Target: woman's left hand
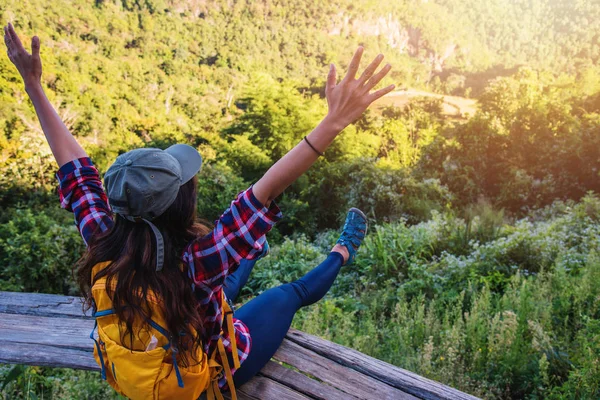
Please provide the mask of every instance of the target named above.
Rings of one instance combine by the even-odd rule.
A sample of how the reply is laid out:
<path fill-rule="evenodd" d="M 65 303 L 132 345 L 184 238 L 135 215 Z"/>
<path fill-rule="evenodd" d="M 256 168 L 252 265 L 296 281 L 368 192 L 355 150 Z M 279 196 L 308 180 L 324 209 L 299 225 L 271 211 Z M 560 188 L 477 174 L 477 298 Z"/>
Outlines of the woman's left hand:
<path fill-rule="evenodd" d="M 361 76 L 357 79 L 356 78 L 363 52 L 363 47 L 359 47 L 355 53 L 345 76 L 340 83 L 336 83 L 336 67 L 331 63 L 326 85 L 326 94 L 328 106 L 328 113 L 324 122 L 327 122 L 339 132 L 352 122 L 356 121 L 373 102 L 395 89 L 395 85 L 390 85 L 382 89 L 372 92 L 371 91 L 389 72 L 391 68 L 390 64 L 386 64 L 379 72 L 375 73 L 380 64 L 384 58 L 382 54 L 378 55 L 365 70 Z"/>
<path fill-rule="evenodd" d="M 7 49 L 8 56 L 11 62 L 15 65 L 23 80 L 26 88 L 39 84 L 41 79 L 42 69 L 42 65 L 40 57 L 40 40 L 36 35 L 32 39 L 32 54 L 28 53 L 23 46 L 20 39 L 16 33 L 13 26 L 9 23 L 4 29 L 4 39 Z"/>

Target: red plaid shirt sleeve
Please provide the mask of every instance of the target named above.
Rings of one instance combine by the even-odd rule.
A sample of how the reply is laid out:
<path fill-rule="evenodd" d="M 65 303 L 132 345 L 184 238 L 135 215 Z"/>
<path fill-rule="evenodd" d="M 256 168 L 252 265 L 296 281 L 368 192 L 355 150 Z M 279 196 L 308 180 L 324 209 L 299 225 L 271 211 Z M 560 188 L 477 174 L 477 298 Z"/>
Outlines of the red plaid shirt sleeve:
<path fill-rule="evenodd" d="M 94 166 L 90 158 L 85 157 L 71 161 L 62 166 L 57 173 L 59 184 L 59 194 L 61 207 L 74 213 L 76 226 L 87 245 L 94 234 L 103 232 L 111 228 L 113 224 L 112 214 L 101 181 L 98 171 Z"/>
<path fill-rule="evenodd" d="M 184 254 L 184 262 L 189 266 L 189 275 L 195 286 L 195 291 L 204 315 L 204 324 L 205 350 L 210 355 L 215 348 L 223 328 L 222 301 L 222 287 L 226 277 L 235 270 L 242 259 L 254 259 L 261 254 L 266 240 L 265 235 L 283 216 L 275 202 L 268 208 L 263 206 L 255 196 L 251 187 L 238 195 L 221 217 L 216 222 L 213 231 L 206 236 L 195 240 L 189 244 Z M 235 338 L 241 363 L 246 359 L 250 351 L 251 342 L 249 330 L 242 321 L 234 319 Z M 231 353 L 230 333 L 225 330 L 222 337 L 226 350 Z"/>

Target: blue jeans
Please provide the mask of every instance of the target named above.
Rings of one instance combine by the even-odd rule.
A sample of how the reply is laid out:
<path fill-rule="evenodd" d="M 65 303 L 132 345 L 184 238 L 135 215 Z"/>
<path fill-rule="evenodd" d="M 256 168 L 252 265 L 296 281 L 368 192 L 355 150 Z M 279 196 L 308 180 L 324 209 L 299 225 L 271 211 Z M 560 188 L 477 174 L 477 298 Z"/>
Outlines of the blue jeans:
<path fill-rule="evenodd" d="M 234 381 L 237 388 L 257 374 L 267 363 L 278 349 L 291 325 L 294 315 L 301 307 L 310 305 L 321 299 L 330 288 L 339 272 L 343 262 L 342 256 L 336 252 L 331 252 L 326 260 L 298 280 L 268 290 L 242 306 L 234 315 L 248 327 L 252 338 L 251 353 L 234 375 Z M 233 302 L 237 296 L 241 288 L 246 282 L 256 261 L 249 261 L 243 260 L 235 273 L 227 277 L 224 288 L 226 296 Z"/>

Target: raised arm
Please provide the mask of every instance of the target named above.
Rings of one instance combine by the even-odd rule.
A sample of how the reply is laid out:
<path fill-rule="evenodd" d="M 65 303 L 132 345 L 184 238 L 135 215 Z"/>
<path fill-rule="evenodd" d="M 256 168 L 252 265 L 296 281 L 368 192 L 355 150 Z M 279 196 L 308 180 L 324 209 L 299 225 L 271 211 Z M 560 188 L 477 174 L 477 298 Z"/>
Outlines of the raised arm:
<path fill-rule="evenodd" d="M 36 35 L 32 39 L 32 54 L 28 53 L 23 46 L 11 23 L 4 27 L 4 39 L 10 61 L 16 66 L 23 80 L 27 92 L 33 104 L 45 135 L 58 165 L 62 166 L 69 162 L 84 157 L 88 157 L 86 153 L 69 131 L 47 98 L 41 84 L 42 66 L 40 56 L 40 40 Z"/>
<path fill-rule="evenodd" d="M 342 130 L 351 123 L 358 119 L 369 106 L 376 100 L 394 89 L 394 84 L 372 93 L 369 92 L 387 75 L 391 68 L 389 64 L 385 65 L 379 72 L 374 74 L 384 57 L 380 53 L 357 80 L 356 77 L 363 51 L 363 47 L 359 47 L 353 57 L 346 75 L 341 82 L 337 85 L 335 65 L 331 65 L 326 84 L 326 94 L 328 105 L 328 114 L 318 126 L 307 136 L 308 142 L 304 140 L 297 145 L 271 167 L 259 181 L 253 187 L 254 194 L 259 201 L 267 206 L 291 184 L 309 169 L 318 157 L 317 151 L 324 152 Z"/>
<path fill-rule="evenodd" d="M 26 90 L 33 103 L 45 135 L 60 169 L 57 174 L 59 182 L 59 192 L 61 207 L 73 212 L 76 224 L 87 245 L 94 234 L 105 231 L 111 227 L 113 223 L 111 213 L 106 196 L 104 192 L 98 172 L 89 159 L 86 153 L 71 134 L 50 103 L 43 90 L 40 82 L 42 71 L 39 37 L 34 36 L 32 40 L 32 54 L 28 53 L 24 48 L 12 25 L 4 26 L 4 40 L 7 47 L 9 59 L 17 68 L 24 81 Z"/>

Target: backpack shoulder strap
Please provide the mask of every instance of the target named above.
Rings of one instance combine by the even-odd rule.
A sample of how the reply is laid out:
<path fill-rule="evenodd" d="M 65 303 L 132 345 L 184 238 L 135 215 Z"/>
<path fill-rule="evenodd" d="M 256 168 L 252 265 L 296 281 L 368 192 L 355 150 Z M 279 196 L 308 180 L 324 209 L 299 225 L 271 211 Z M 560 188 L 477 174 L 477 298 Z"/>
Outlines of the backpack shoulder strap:
<path fill-rule="evenodd" d="M 237 346 L 236 333 L 234 328 L 233 319 L 233 311 L 228 302 L 225 296 L 224 290 L 223 292 L 223 298 L 222 305 L 225 322 L 227 327 L 227 331 L 229 335 L 232 348 L 232 356 L 235 370 L 240 368 L 240 363 L 238 351 Z"/>
<path fill-rule="evenodd" d="M 90 334 L 90 338 L 94 341 L 98 356 L 100 360 L 101 370 L 101 376 L 103 380 L 107 379 L 106 375 L 106 371 L 103 354 L 98 339 L 95 338 L 94 334 L 97 328 L 98 323 L 97 318 L 108 315 L 114 314 L 114 311 L 111 309 L 108 310 L 94 311 L 92 315 L 95 319 L 94 326 Z M 95 310 L 95 305 L 94 308 Z"/>
<path fill-rule="evenodd" d="M 217 343 L 217 347 L 209 360 L 209 365 L 211 372 L 211 381 L 207 393 L 208 400 L 224 400 L 219 387 L 219 381 L 224 372 L 230 393 L 231 400 L 237 400 L 237 396 L 230 365 L 221 335 Z M 240 368 L 240 362 L 237 347 L 236 335 L 233 323 L 233 312 L 225 296 L 224 291 L 222 291 L 222 310 L 224 321 L 223 321 L 229 335 L 232 348 L 232 356 L 234 364 L 234 368 Z M 216 357 L 218 353 L 222 363 L 217 362 Z"/>

